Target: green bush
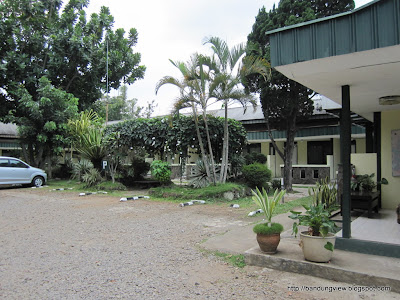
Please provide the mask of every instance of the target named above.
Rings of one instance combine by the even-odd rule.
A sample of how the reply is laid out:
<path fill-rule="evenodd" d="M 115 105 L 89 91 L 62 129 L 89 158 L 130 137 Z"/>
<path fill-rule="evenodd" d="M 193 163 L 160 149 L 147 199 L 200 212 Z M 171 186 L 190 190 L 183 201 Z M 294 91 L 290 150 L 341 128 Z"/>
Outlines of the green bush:
<path fill-rule="evenodd" d="M 143 179 L 144 176 L 149 172 L 150 168 L 150 164 L 147 162 L 146 162 L 144 158 L 140 157 L 134 157 L 131 164 L 133 168 L 133 176 L 135 180 L 139 179 Z"/>
<path fill-rule="evenodd" d="M 251 188 L 255 188 L 256 187 L 261 188 L 263 187 L 268 188 L 268 183 L 271 179 L 271 170 L 265 165 L 259 163 L 256 163 L 252 164 L 243 166 L 242 171 L 243 176 L 245 181 Z"/>
<path fill-rule="evenodd" d="M 124 165 L 121 167 L 119 180 L 126 186 L 133 186 L 135 181 L 143 180 L 144 176 L 147 174 L 150 169 L 150 164 L 146 162 L 145 161 L 144 157 L 138 156 L 134 156 L 131 161 L 129 165 Z"/>
<path fill-rule="evenodd" d="M 271 186 L 273 191 L 277 189 L 280 190 L 281 188 L 281 180 L 277 179 L 273 179 L 271 182 Z"/>
<path fill-rule="evenodd" d="M 111 181 L 104 181 L 106 182 L 102 182 L 96 185 L 97 190 L 114 191 L 123 191 L 127 189 L 126 186 L 119 182 L 112 183 Z"/>
<path fill-rule="evenodd" d="M 54 168 L 53 171 L 53 177 L 56 178 L 65 179 L 69 179 L 73 174 L 73 172 L 74 164 L 70 158 L 66 158 L 64 163 L 56 163 Z"/>
<path fill-rule="evenodd" d="M 100 173 L 97 169 L 93 168 L 89 170 L 82 176 L 82 181 L 84 182 L 86 187 L 92 187 L 94 186 L 102 180 Z"/>
<path fill-rule="evenodd" d="M 170 182 L 171 172 L 171 168 L 169 163 L 168 162 L 164 162 L 160 160 L 156 160 L 152 162 L 151 167 L 151 173 L 153 178 L 163 183 Z"/>
<path fill-rule="evenodd" d="M 232 183 L 228 183 L 224 184 L 211 185 L 204 188 L 198 189 L 192 187 L 184 186 L 179 186 L 157 187 L 149 189 L 149 194 L 156 198 L 162 198 L 185 199 L 189 200 L 198 199 L 214 199 L 220 201 L 224 201 L 223 196 L 224 192 L 231 192 L 235 194 L 239 197 L 244 197 L 245 191 L 244 186 L 238 184 Z"/>
<path fill-rule="evenodd" d="M 80 180 L 81 181 L 83 180 L 83 176 L 87 173 L 92 169 L 94 168 L 93 163 L 90 161 L 86 159 L 82 159 L 76 163 L 73 164 L 73 170 L 72 179 Z"/>
<path fill-rule="evenodd" d="M 245 164 L 247 165 L 257 163 L 264 164 L 267 162 L 267 158 L 264 154 L 255 152 L 251 152 L 251 153 L 245 155 Z"/>
<path fill-rule="evenodd" d="M 263 224 L 258 224 L 253 227 L 253 232 L 255 233 L 269 235 L 274 234 L 281 233 L 284 229 L 282 225 L 278 223 L 272 223 L 270 227 L 269 227 L 267 223 L 261 223 Z"/>
<path fill-rule="evenodd" d="M 232 155 L 232 157 L 230 157 L 230 162 L 231 166 L 230 171 L 230 175 L 231 175 L 235 178 L 237 178 L 240 173 L 243 166 L 244 164 L 245 166 L 245 158 L 241 155 Z"/>

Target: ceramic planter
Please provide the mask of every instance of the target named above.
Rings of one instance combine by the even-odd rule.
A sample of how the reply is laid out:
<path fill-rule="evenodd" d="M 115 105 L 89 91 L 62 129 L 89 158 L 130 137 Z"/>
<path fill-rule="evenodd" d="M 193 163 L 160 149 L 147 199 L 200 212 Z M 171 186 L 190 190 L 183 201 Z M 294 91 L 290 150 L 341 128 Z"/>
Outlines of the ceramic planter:
<path fill-rule="evenodd" d="M 332 256 L 333 252 L 324 248 L 325 244 L 330 241 L 334 246 L 335 244 L 336 236 L 332 233 L 328 233 L 328 236 L 324 237 L 316 236 L 310 236 L 306 231 L 300 233 L 300 247 L 302 248 L 305 259 L 309 261 L 318 262 L 329 262 Z"/>
<path fill-rule="evenodd" d="M 262 251 L 268 254 L 273 254 L 277 252 L 276 250 L 279 244 L 280 240 L 280 233 L 267 235 L 257 233 L 257 241 L 261 250 Z"/>

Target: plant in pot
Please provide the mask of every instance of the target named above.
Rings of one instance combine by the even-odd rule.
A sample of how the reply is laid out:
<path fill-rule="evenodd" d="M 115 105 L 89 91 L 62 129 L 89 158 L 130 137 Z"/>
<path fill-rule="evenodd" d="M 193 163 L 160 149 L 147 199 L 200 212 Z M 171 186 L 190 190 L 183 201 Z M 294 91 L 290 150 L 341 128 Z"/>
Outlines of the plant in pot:
<path fill-rule="evenodd" d="M 266 190 L 263 187 L 261 192 L 257 187 L 256 191 L 252 190 L 253 198 L 252 196 L 253 201 L 257 204 L 264 214 L 265 216 L 265 223 L 258 224 L 254 226 L 253 230 L 257 235 L 257 241 L 261 250 L 266 253 L 271 254 L 275 253 L 280 241 L 280 234 L 283 230 L 283 226 L 278 223 L 272 223 L 272 216 L 277 206 L 281 200 L 285 193 L 285 191 L 279 191 L 276 189 L 274 194 L 272 197 L 268 197 Z"/>
<path fill-rule="evenodd" d="M 376 188 L 377 184 L 381 184 L 385 185 L 389 184 L 386 178 L 382 178 L 380 182 L 374 182 L 373 177 L 376 175 L 373 173 L 369 175 L 368 174 L 358 175 L 353 176 L 353 179 L 351 183 L 351 190 L 354 191 L 361 191 L 370 192 L 374 190 Z"/>
<path fill-rule="evenodd" d="M 330 185 L 326 182 L 325 183 L 319 184 L 316 189 L 312 190 L 312 194 L 313 200 L 311 205 L 303 205 L 306 211 L 304 212 L 291 211 L 292 215 L 288 216 L 292 219 L 297 220 L 293 225 L 293 233 L 297 236 L 300 225 L 309 227 L 307 231 L 300 232 L 300 246 L 302 249 L 305 259 L 314 262 L 329 262 L 332 256 L 336 238 L 334 233 L 337 229 L 335 222 L 330 219 L 332 212 L 336 210 L 337 206 L 331 201 L 328 199 L 336 199 L 337 189 L 328 186 Z M 324 197 L 320 197 L 322 193 Z"/>

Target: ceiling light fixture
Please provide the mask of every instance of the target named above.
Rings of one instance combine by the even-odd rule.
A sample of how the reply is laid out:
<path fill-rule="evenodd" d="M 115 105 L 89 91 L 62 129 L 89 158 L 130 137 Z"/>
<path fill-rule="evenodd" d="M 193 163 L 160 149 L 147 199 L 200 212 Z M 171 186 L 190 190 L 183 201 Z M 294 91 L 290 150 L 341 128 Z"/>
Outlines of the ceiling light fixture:
<path fill-rule="evenodd" d="M 388 96 L 380 97 L 379 100 L 379 104 L 382 105 L 393 105 L 400 104 L 400 95 L 390 95 L 392 96 Z"/>

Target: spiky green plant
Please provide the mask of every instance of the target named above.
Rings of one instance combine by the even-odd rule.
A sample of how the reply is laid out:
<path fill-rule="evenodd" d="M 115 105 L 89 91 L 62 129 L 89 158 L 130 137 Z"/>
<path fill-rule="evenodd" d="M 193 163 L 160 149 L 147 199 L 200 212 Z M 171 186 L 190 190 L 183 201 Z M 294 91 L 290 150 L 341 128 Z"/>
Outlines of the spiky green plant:
<path fill-rule="evenodd" d="M 90 171 L 89 170 L 94 168 L 92 162 L 86 159 L 82 159 L 76 163 L 73 163 L 72 172 L 72 179 L 82 180 L 82 176 L 86 173 Z"/>
<path fill-rule="evenodd" d="M 324 179 L 326 180 L 321 180 L 321 182 L 317 182 L 316 186 L 314 187 L 309 187 L 308 190 L 309 195 L 311 196 L 313 200 L 313 204 L 316 206 L 320 204 L 324 204 L 328 207 L 331 207 L 336 205 L 337 195 L 337 189 L 334 182 L 329 182 L 328 178 Z"/>
<path fill-rule="evenodd" d="M 100 173 L 97 169 L 93 168 L 92 168 L 82 176 L 82 181 L 85 183 L 86 187 L 90 187 L 94 186 L 100 182 L 101 181 L 101 177 Z"/>
<path fill-rule="evenodd" d="M 280 191 L 276 189 L 274 194 L 272 197 L 268 197 L 267 191 L 266 191 L 263 187 L 261 192 L 258 188 L 257 188 L 256 187 L 256 191 L 252 190 L 253 197 L 252 198 L 253 200 L 259 207 L 263 212 L 265 216 L 266 223 L 270 226 L 271 226 L 271 220 L 275 209 L 281 200 L 285 193 L 285 191 L 284 190 Z"/>

